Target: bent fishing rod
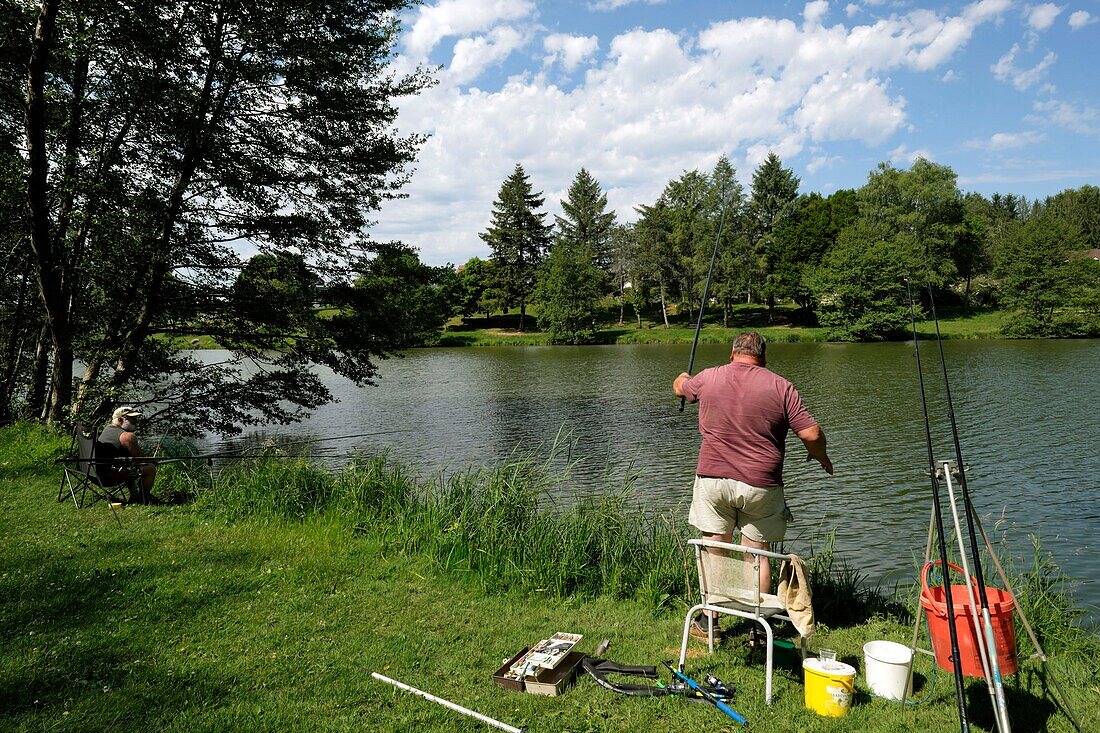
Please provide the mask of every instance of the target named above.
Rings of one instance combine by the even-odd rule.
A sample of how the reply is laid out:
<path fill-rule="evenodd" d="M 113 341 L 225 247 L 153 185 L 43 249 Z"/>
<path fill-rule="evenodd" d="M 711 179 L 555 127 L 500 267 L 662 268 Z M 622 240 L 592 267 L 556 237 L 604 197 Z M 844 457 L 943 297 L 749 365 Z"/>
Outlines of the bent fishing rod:
<path fill-rule="evenodd" d="M 700 336 L 704 313 L 714 272 L 720 242 L 723 231 L 727 211 L 732 195 L 728 195 L 724 200 L 718 229 L 712 251 L 712 255 L 705 284 L 697 320 L 695 332 L 690 352 L 687 373 L 691 373 L 693 367 L 697 346 Z M 686 396 L 681 396 L 679 412 L 684 412 L 686 403 Z"/>
<path fill-rule="evenodd" d="M 991 681 L 998 725 L 1001 733 L 1010 733 L 1011 728 L 1008 716 L 1006 697 L 998 657 L 978 544 L 974 524 L 975 511 L 970 496 L 961 446 L 940 329 L 931 286 L 927 289 L 940 360 L 949 420 L 956 459 L 956 475 L 961 491 L 978 594 L 981 610 L 981 628 L 975 630 L 984 635 L 992 680 Z"/>
<path fill-rule="evenodd" d="M 936 465 L 934 457 L 928 408 L 920 356 L 919 341 L 916 326 L 915 307 L 909 278 L 905 278 L 910 309 L 914 347 L 924 425 L 935 522 L 939 538 L 939 549 L 951 649 L 951 656 L 955 683 L 957 704 L 961 733 L 969 733 L 969 724 L 965 704 L 965 693 L 957 628 L 955 622 L 954 607 L 950 585 L 946 538 L 944 530 Z"/>

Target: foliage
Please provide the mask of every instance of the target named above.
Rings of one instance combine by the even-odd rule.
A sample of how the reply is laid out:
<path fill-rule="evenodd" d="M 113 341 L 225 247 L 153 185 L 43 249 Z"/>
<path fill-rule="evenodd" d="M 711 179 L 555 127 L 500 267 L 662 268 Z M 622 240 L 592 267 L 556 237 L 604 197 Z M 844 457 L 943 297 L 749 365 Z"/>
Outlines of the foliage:
<path fill-rule="evenodd" d="M 340 0 L 322 7 L 298 3 L 244 3 L 62 4 L 52 0 L 39 6 L 6 4 L 0 22 L 10 40 L 0 55 L 0 141 L 27 140 L 17 156 L 22 169 L 18 193 L 25 216 L 17 225 L 22 242 L 41 296 L 38 308 L 48 326 L 51 398 L 31 385 L 22 395 L 28 412 L 59 421 L 72 409 L 86 418 L 104 415 L 117 400 L 162 400 L 164 420 L 192 422 L 221 405 L 263 421 L 284 421 L 330 397 L 306 368 L 318 362 L 361 384 L 369 381 L 375 362 L 398 347 L 376 323 L 360 320 L 364 338 L 352 341 L 315 323 L 287 334 L 284 325 L 305 326 L 301 302 L 271 303 L 273 322 L 262 321 L 263 309 L 231 297 L 241 241 L 275 257 L 274 268 L 294 275 L 300 289 L 348 289 L 356 256 L 377 251 L 365 235 L 370 213 L 399 191 L 422 138 L 395 132 L 396 98 L 416 94 L 431 82 L 423 71 L 395 75 L 389 65 L 404 0 L 363 3 Z M 160 334 L 193 333 L 199 328 L 236 350 L 225 364 L 204 365 L 164 351 Z M 246 271 L 240 294 L 268 279 L 262 260 Z M 74 395 L 72 364 L 86 365 Z M 35 340 L 20 337 L 29 355 Z M 242 368 L 246 362 L 262 365 L 259 372 Z M 271 359 L 271 346 L 286 350 Z"/>
<path fill-rule="evenodd" d="M 877 235 L 878 231 L 865 223 L 857 223 L 842 232 L 836 244 L 827 254 L 822 265 L 807 279 L 817 302 L 816 313 L 830 340 L 847 341 L 875 341 L 902 337 L 911 321 L 905 294 L 904 279 L 912 269 L 904 259 L 906 254 L 894 244 Z"/>
<path fill-rule="evenodd" d="M 610 273 L 613 260 L 611 241 L 612 233 L 615 226 L 615 212 L 607 210 L 607 196 L 602 190 L 599 182 L 582 167 L 575 177 L 561 203 L 564 215 L 555 217 L 558 238 L 566 241 L 575 246 L 587 247 L 591 253 L 594 264 L 606 273 Z"/>
<path fill-rule="evenodd" d="M 598 305 L 605 289 L 606 274 L 595 262 L 595 254 L 587 245 L 562 238 L 551 249 L 548 259 L 543 264 L 534 298 L 540 307 L 538 319 L 539 328 L 546 331 L 552 344 L 583 344 L 592 342 L 597 329 L 596 318 Z"/>
<path fill-rule="evenodd" d="M 836 243 L 808 282 L 818 303 L 817 314 L 822 325 L 828 328 L 831 340 L 878 340 L 901 337 L 909 319 L 905 287 L 907 277 L 918 291 L 925 286 L 944 288 L 956 274 L 954 257 L 963 232 L 963 211 L 961 195 L 956 187 L 954 171 L 919 157 L 907 172 L 882 163 L 869 177 L 868 183 L 857 192 L 859 216 L 840 233 Z"/>
<path fill-rule="evenodd" d="M 776 229 L 781 222 L 793 215 L 794 206 L 798 195 L 799 180 L 790 169 L 783 167 L 780 158 L 771 151 L 753 174 L 751 195 L 746 211 L 747 227 L 761 271 L 762 281 L 758 289 L 768 298 L 769 306 L 773 305 L 776 292 L 776 284 L 774 280 L 777 257 L 774 240 Z"/>
<path fill-rule="evenodd" d="M 492 250 L 495 300 L 507 306 L 517 304 L 520 310 L 519 330 L 523 330 L 527 303 L 535 288 L 537 272 L 549 245 L 551 227 L 543 222 L 545 214 L 539 210 L 544 204 L 542 193 L 535 193 L 523 166 L 517 163 L 513 171 L 502 184 L 494 203 L 489 228 L 479 235 Z"/>
<path fill-rule="evenodd" d="M 792 300 L 805 310 L 813 307 L 813 294 L 806 282 L 808 274 L 821 262 L 826 252 L 834 246 L 839 233 L 856 218 L 855 191 L 841 190 L 826 199 L 816 193 L 798 197 L 791 215 L 781 220 L 776 226 L 769 256 L 772 275 L 769 291 L 776 297 Z"/>
<path fill-rule="evenodd" d="M 1006 335 L 1032 337 L 1039 336 L 1054 337 L 1100 335 L 1100 263 L 1087 257 L 1071 256 L 1079 247 L 1076 230 L 1048 213 L 1032 218 L 1020 225 L 1017 236 L 1008 239 L 998 252 L 994 271 L 1001 284 L 1000 300 L 1015 313 L 1005 327 Z"/>
<path fill-rule="evenodd" d="M 475 257 L 467 261 L 458 274 L 460 286 L 457 310 L 462 316 L 468 316 L 480 312 L 488 316 L 492 309 L 487 299 L 493 282 L 492 261 L 482 259 Z"/>

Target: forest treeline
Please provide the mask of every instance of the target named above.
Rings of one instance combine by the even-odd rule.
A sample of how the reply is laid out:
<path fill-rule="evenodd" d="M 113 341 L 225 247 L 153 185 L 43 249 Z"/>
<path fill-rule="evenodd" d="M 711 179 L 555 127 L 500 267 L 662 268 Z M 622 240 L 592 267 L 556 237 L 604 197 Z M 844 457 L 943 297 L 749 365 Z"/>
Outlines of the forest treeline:
<path fill-rule="evenodd" d="M 880 163 L 860 189 L 799 195 L 799 178 L 773 153 L 753 172 L 750 190 L 744 191 L 731 164 L 723 156 L 711 172 L 692 170 L 669 182 L 655 202 L 636 206 L 636 222 L 618 222 L 598 181 L 584 168 L 577 173 L 551 225 L 542 209 L 544 200 L 519 164 L 501 185 L 487 230 L 480 235 L 493 252 L 488 259 L 473 258 L 459 269 L 461 313 L 468 315 L 519 308 L 519 328 L 527 326 L 526 305 L 538 304 L 538 325 L 557 343 L 590 343 L 609 298 L 619 307 L 619 322 L 653 312 L 667 326 L 670 312 L 697 313 L 717 241 L 708 309 L 725 326 L 735 303 L 795 304 L 800 322 L 824 327 L 829 340 L 870 341 L 904 337 L 910 319 L 906 280 L 914 284 L 919 299 L 949 305 L 996 307 L 1008 310 L 1004 335 L 1022 337 L 1100 336 L 1100 189 L 1089 184 L 1038 201 L 1013 195 L 962 193 L 953 169 L 919 157 L 907 170 Z"/>

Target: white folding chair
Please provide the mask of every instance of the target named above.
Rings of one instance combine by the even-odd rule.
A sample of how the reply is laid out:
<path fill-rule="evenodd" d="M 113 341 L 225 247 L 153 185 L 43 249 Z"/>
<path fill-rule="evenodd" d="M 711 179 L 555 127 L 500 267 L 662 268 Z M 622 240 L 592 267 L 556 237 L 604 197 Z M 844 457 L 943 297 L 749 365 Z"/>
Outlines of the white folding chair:
<path fill-rule="evenodd" d="M 688 542 L 694 546 L 701 594 L 701 603 L 694 605 L 685 617 L 679 664 L 680 670 L 684 668 L 692 621 L 699 612 L 733 615 L 758 623 L 763 627 L 766 637 L 766 703 L 770 705 L 772 696 L 773 634 L 769 621 L 775 619 L 792 621 L 779 597 L 770 593 L 761 593 L 759 583 L 761 564 L 771 558 L 787 560 L 790 556 L 736 544 L 700 539 L 692 539 Z M 708 652 L 714 653 L 714 624 L 710 623 L 708 637 Z M 806 658 L 806 638 L 800 635 L 801 658 Z"/>

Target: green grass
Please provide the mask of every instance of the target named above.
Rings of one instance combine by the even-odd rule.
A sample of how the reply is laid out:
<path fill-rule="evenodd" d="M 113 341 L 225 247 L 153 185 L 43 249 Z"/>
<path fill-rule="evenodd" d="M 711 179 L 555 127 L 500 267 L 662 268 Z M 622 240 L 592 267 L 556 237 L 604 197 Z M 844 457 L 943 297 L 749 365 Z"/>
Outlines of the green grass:
<path fill-rule="evenodd" d="M 826 329 L 798 324 L 798 311 L 788 305 L 778 306 L 771 315 L 764 306 L 739 305 L 732 310 L 730 327 L 722 327 L 719 314 L 709 314 L 700 335 L 701 343 L 731 343 L 738 334 L 746 330 L 759 331 L 769 342 L 826 342 Z M 525 331 L 517 332 L 518 317 L 515 313 L 486 317 L 455 318 L 446 326 L 438 342 L 439 346 L 511 346 L 544 345 L 549 343 L 549 335 L 536 329 L 536 318 L 529 313 Z M 616 314 L 605 313 L 602 327 L 596 333 L 595 344 L 691 344 L 695 334 L 694 322 L 675 315 L 667 329 L 660 319 L 644 318 L 640 326 L 632 318 L 619 325 Z M 945 309 L 940 315 L 940 333 L 944 339 L 985 339 L 1002 337 L 1001 328 L 1006 316 L 1004 311 L 984 309 Z M 932 338 L 935 334 L 935 322 L 928 320 L 917 323 L 918 334 L 923 338 Z"/>
<path fill-rule="evenodd" d="M 412 480 L 399 468 L 372 458 L 338 474 L 296 461 L 245 461 L 215 477 L 164 467 L 159 493 L 190 499 L 177 506 L 124 508 L 120 528 L 102 503 L 83 510 L 55 501 L 59 471 L 51 462 L 68 441 L 31 426 L 0 429 L 0 729 L 14 731 L 474 731 L 487 729 L 479 723 L 370 679 L 372 669 L 530 731 L 739 730 L 710 707 L 680 700 L 617 697 L 583 678 L 563 697 L 546 698 L 501 691 L 488 678 L 504 657 L 558 629 L 583 633 L 582 651 L 591 652 L 600 638 L 611 638 L 610 658 L 627 663 L 654 664 L 676 656 L 684 603 L 676 588 L 685 567 L 683 556 L 671 554 L 681 529 L 635 518 L 611 496 L 586 508 L 557 507 L 556 520 L 541 515 L 542 492 L 556 479 L 523 455 L 494 471 L 468 473 L 427 486 Z M 804 708 L 796 661 L 780 662 L 773 707 L 763 705 L 762 661 L 750 657 L 741 636 L 727 641 L 713 657 L 693 642 L 689 672 L 714 674 L 736 685 L 734 704 L 757 730 L 950 730 L 957 727 L 953 686 L 942 672 L 928 703 L 906 709 L 868 696 L 860 676 L 857 703 L 845 720 L 820 719 Z M 1044 691 L 1037 662 L 1026 662 L 1009 684 L 1009 709 L 1017 731 L 1072 730 Z M 813 641 L 861 667 L 861 645 L 872 638 L 908 642 L 909 627 L 882 615 L 857 624 L 822 627 Z M 1086 722 L 1100 718 L 1095 662 L 1048 647 L 1076 709 Z M 983 684 L 968 683 L 969 709 L 976 731 L 993 727 Z M 1077 636 L 1058 642 L 1095 650 L 1095 637 Z M 930 664 L 922 657 L 916 671 L 926 677 Z"/>

